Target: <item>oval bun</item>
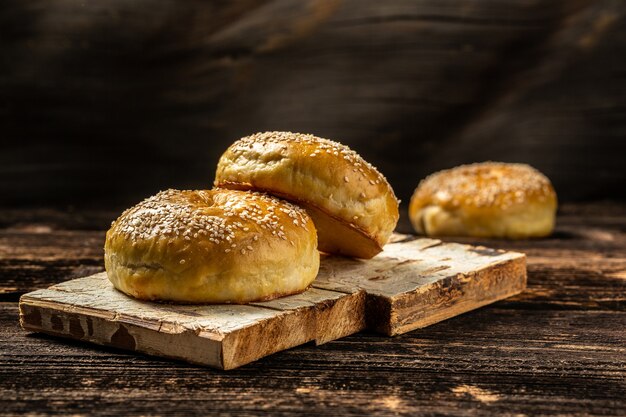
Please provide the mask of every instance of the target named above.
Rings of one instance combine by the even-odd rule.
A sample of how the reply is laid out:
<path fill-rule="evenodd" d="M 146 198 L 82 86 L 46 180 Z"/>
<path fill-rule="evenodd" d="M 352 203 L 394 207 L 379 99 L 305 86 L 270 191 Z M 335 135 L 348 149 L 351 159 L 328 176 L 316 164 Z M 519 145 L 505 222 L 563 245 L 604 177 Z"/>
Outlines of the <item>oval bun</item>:
<path fill-rule="evenodd" d="M 114 222 L 106 235 L 105 252 L 105 266 L 109 279 L 118 290 L 139 299 L 171 301 L 189 303 L 244 303 L 270 299 L 300 292 L 306 289 L 316 277 L 319 267 L 319 256 L 315 226 L 305 211 L 291 204 L 263 194 L 228 190 L 213 190 L 191 191 L 167 190 L 147 199 L 126 211 Z"/>
<path fill-rule="evenodd" d="M 319 249 L 324 252 L 341 254 L 363 258 L 370 258 L 380 252 L 396 226 L 399 217 L 397 200 L 391 187 L 384 176 L 352 150 L 342 144 L 310 135 L 287 132 L 263 132 L 237 140 L 222 156 L 217 167 L 215 185 L 224 188 L 263 191 L 291 201 L 306 209 L 312 217 L 318 232 Z"/>
<path fill-rule="evenodd" d="M 422 180 L 414 192 L 409 207 L 409 216 L 414 228 L 418 233 L 435 236 L 452 235 L 456 236 L 497 237 L 514 239 L 546 236 L 550 234 L 554 227 L 557 203 L 556 194 L 548 178 L 534 168 L 524 164 L 486 162 L 460 166 L 435 173 Z"/>

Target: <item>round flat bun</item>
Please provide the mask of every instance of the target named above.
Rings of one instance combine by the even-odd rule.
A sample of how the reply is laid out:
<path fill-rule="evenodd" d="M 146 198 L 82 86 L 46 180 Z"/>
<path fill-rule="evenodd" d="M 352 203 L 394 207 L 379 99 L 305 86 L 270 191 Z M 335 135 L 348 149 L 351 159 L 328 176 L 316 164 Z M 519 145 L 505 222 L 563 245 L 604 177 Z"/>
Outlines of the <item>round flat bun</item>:
<path fill-rule="evenodd" d="M 398 220 L 398 202 L 391 187 L 384 176 L 352 150 L 342 144 L 310 135 L 287 132 L 263 132 L 237 140 L 222 156 L 217 167 L 215 185 L 224 188 L 262 191 L 291 201 L 306 209 L 314 221 L 318 234 L 319 249 L 325 252 L 365 258 L 370 258 L 379 253 L 393 231 Z"/>
<path fill-rule="evenodd" d="M 422 180 L 412 196 L 409 209 L 409 216 L 414 228 L 418 233 L 435 236 L 463 236 L 508 238 L 515 239 L 548 236 L 554 228 L 557 201 L 555 192 L 547 177 L 529 165 L 491 162 L 486 162 L 462 166 L 438 172 Z"/>
<path fill-rule="evenodd" d="M 291 204 L 263 194 L 221 189 L 194 191 L 167 190 L 147 199 L 124 212 L 112 225 L 106 236 L 105 251 L 105 266 L 109 279 L 118 290 L 140 299 L 195 303 L 244 303 L 270 299 L 300 292 L 306 289 L 316 277 L 319 267 L 319 256 L 315 226 L 305 211 Z"/>

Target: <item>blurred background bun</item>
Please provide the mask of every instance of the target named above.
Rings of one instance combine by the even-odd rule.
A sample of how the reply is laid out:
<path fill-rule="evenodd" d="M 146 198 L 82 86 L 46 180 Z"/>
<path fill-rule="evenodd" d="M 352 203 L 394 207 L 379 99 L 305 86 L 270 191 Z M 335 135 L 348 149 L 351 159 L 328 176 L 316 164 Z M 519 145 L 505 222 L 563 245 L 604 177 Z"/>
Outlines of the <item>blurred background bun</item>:
<path fill-rule="evenodd" d="M 414 192 L 409 205 L 409 216 L 416 233 L 432 236 L 462 236 L 508 238 L 517 239 L 548 236 L 554 229 L 557 204 L 556 194 L 548 178 L 528 165 L 487 162 L 461 166 L 435 173 L 422 180 Z"/>

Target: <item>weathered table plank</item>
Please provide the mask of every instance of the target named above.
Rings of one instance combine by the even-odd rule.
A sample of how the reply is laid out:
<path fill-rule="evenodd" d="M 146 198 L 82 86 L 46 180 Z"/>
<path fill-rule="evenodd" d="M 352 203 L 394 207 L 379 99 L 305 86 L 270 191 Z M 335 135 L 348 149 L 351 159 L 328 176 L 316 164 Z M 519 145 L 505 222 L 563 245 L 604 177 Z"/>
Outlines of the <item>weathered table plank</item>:
<path fill-rule="evenodd" d="M 592 313 L 568 310 L 531 310 L 521 314 L 517 311 L 490 306 L 421 330 L 392 338 L 366 334 L 355 335 L 317 347 L 306 345 L 271 356 L 228 373 L 123 352 L 104 347 L 96 348 L 80 343 L 61 343 L 50 337 L 28 335 L 18 328 L 16 304 L 0 304 L 3 340 L 0 347 L 4 353 L 0 358 L 0 395 L 5 402 L 5 410 L 19 411 L 28 410 L 121 414 L 131 410 L 135 413 L 226 413 L 251 415 L 263 411 L 281 415 L 361 415 L 371 413 L 386 415 L 495 413 L 538 414 L 593 414 L 616 415 L 625 406 L 624 367 L 617 359 L 624 356 L 625 336 L 614 324 L 626 321 L 626 313 L 606 311 Z"/>
<path fill-rule="evenodd" d="M 439 414 L 466 415 L 502 414 L 509 415 L 622 415 L 626 405 L 626 299 L 626 205 L 613 203 L 567 204 L 560 209 L 555 236 L 547 239 L 522 241 L 469 240 L 465 242 L 527 253 L 528 257 L 528 288 L 521 294 L 443 322 L 393 338 L 363 332 L 316 347 L 309 343 L 265 358 L 226 373 L 206 368 L 73 341 L 61 343 L 56 338 L 24 332 L 19 326 L 17 299 L 19 294 L 63 281 L 64 272 L 54 263 L 75 258 L 83 249 L 65 239 L 55 247 L 55 234 L 71 234 L 75 231 L 93 231 L 94 236 L 106 227 L 110 219 L 91 221 L 101 215 L 94 212 L 66 214 L 58 211 L 11 211 L 11 218 L 0 225 L 0 288 L 20 287 L 4 296 L 12 302 L 0 302 L 0 408 L 7 415 L 56 413 L 71 414 L 227 414 L 250 415 L 269 413 L 276 415 L 428 415 Z M 41 234 L 57 253 L 56 261 L 37 263 L 28 248 Z M 13 272 L 19 272 L 18 258 L 25 269 L 34 264 L 32 281 L 12 280 Z M 102 267 L 96 259 L 102 244 L 95 238 L 84 245 L 93 252 L 94 268 Z M 79 260 L 66 270 L 75 272 L 83 266 Z M 0 220 L 8 219 L 0 209 Z M 33 231 L 48 226 L 49 231 Z"/>

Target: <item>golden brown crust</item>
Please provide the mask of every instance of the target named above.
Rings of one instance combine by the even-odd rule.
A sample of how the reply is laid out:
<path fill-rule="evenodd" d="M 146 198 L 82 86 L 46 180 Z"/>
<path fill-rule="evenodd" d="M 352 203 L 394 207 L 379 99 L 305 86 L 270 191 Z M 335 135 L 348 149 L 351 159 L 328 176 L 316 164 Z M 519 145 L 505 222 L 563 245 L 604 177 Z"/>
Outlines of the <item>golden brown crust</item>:
<path fill-rule="evenodd" d="M 334 239 L 326 239 L 322 242 L 318 240 L 318 249 L 323 252 L 364 258 L 369 259 L 382 251 L 382 246 L 364 231 L 358 228 L 355 224 L 349 223 L 326 212 L 307 201 L 301 200 L 298 196 L 285 194 L 270 190 L 266 190 L 251 186 L 250 184 L 223 182 L 221 186 L 228 189 L 245 190 L 254 190 L 265 193 L 272 193 L 277 197 L 290 201 L 305 209 L 314 222 L 318 235 L 327 236 L 332 235 Z"/>
<path fill-rule="evenodd" d="M 319 266 L 316 231 L 313 222 L 304 210 L 275 198 L 257 193 L 228 190 L 212 190 L 190 191 L 167 190 L 145 200 L 122 214 L 107 233 L 105 248 L 105 265 L 109 278 L 116 288 L 137 298 L 192 303 L 243 303 L 270 299 L 303 291 L 315 279 Z"/>
<path fill-rule="evenodd" d="M 420 182 L 412 197 L 409 209 L 409 216 L 416 231 L 428 235 L 462 235 L 482 237 L 496 237 L 519 238 L 546 236 L 552 232 L 557 203 L 556 194 L 548 178 L 530 166 L 522 164 L 486 162 L 462 166 L 434 173 Z"/>
<path fill-rule="evenodd" d="M 233 144 L 222 156 L 217 166 L 215 186 L 227 188 L 262 190 L 298 203 L 309 209 L 317 228 L 320 250 L 366 258 L 370 258 L 380 251 L 395 228 L 398 218 L 398 202 L 389 183 L 376 169 L 347 147 L 335 142 L 313 136 L 287 132 L 264 132 L 243 138 Z M 337 222 L 344 226 L 330 231 L 317 225 L 321 215 L 326 224 Z M 355 244 L 346 241 L 343 232 L 361 234 L 363 238 Z"/>

